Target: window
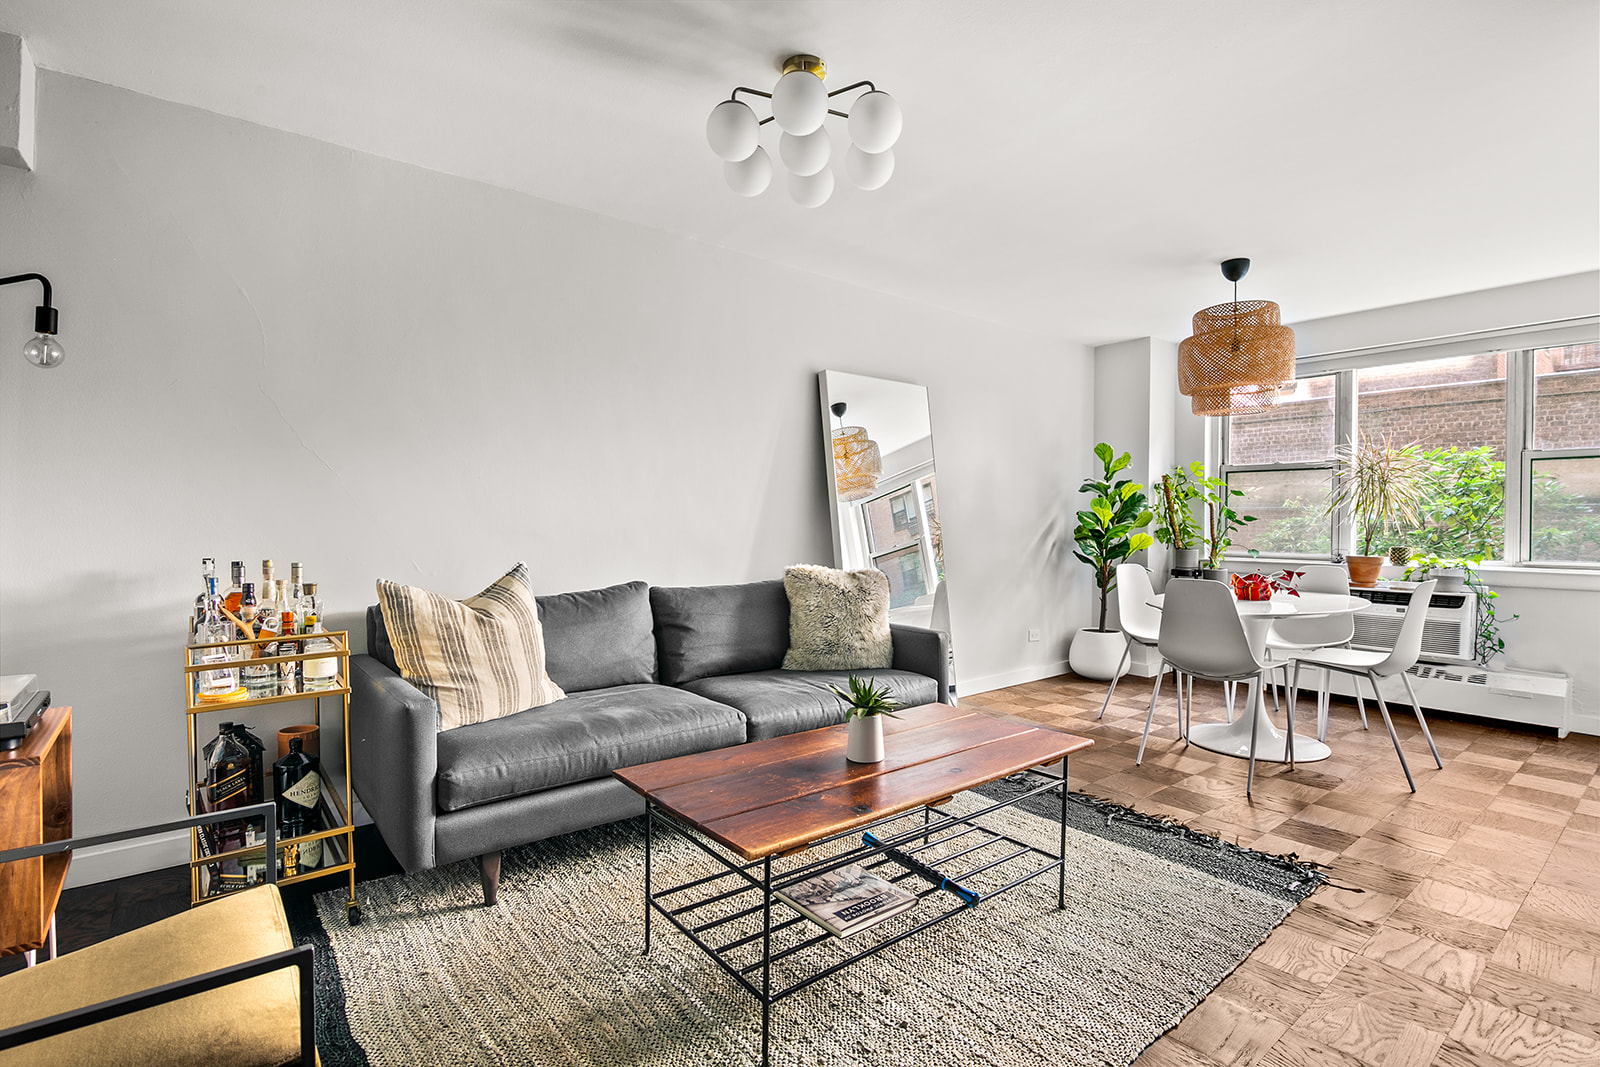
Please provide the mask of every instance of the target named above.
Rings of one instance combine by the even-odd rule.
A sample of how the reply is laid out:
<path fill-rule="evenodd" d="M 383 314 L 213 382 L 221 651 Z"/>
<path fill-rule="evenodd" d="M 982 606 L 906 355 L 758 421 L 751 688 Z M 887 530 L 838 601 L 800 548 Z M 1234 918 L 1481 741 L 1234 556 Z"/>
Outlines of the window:
<path fill-rule="evenodd" d="M 891 608 L 904 607 L 931 593 L 943 571 L 942 550 L 936 513 L 937 488 L 935 475 L 927 474 L 885 486 L 881 494 L 866 501 L 861 509 L 868 549 L 873 566 L 885 573 L 889 579 Z"/>
<path fill-rule="evenodd" d="M 1336 380 L 1330 375 L 1297 379 L 1293 394 L 1281 397 L 1278 407 L 1228 419 L 1228 461 L 1222 473 L 1230 488 L 1245 493 L 1233 503 L 1238 513 L 1256 516 L 1257 521 L 1240 527 L 1233 537 L 1235 550 L 1277 555 L 1329 555 L 1334 544 L 1333 519 L 1328 512 L 1334 474 Z"/>
<path fill-rule="evenodd" d="M 1318 555 L 1354 550 L 1350 518 L 1327 509 L 1336 478 L 1335 445 L 1363 433 L 1416 444 L 1432 463 L 1423 519 L 1414 529 L 1392 530 L 1383 544 L 1405 544 L 1417 552 L 1549 563 L 1600 563 L 1600 343 L 1354 366 L 1301 378 L 1275 409 L 1222 419 L 1222 477 L 1245 494 L 1234 503 L 1239 512 L 1258 516 L 1235 536 L 1233 549 L 1277 555 Z"/>

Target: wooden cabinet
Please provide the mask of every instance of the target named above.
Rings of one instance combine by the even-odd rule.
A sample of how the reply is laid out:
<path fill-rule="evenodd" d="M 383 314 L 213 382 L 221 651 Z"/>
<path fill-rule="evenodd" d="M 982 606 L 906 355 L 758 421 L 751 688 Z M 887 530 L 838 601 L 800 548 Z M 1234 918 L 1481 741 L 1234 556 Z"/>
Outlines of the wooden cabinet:
<path fill-rule="evenodd" d="M 50 708 L 18 748 L 0 753 L 0 850 L 25 847 L 72 837 L 71 707 Z M 39 949 L 45 944 L 70 862 L 69 852 L 0 864 L 0 957 Z"/>

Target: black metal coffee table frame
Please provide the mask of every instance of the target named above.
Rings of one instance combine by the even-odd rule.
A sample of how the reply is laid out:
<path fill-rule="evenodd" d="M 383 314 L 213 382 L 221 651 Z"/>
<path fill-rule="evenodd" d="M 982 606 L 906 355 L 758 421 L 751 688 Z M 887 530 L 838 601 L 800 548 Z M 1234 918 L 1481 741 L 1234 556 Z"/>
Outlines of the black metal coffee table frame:
<path fill-rule="evenodd" d="M 650 952 L 653 912 L 659 912 L 762 1005 L 762 1067 L 770 1067 L 771 1008 L 775 1003 L 859 961 L 1051 871 L 1058 872 L 1058 910 L 1065 907 L 1067 775 L 1065 758 L 1060 776 L 1036 767 L 1020 773 L 1043 782 L 1024 792 L 965 814 L 948 813 L 934 803 L 921 807 L 922 823 L 890 829 L 893 823 L 913 820 L 919 808 L 902 812 L 808 843 L 785 856 L 857 836 L 863 842 L 844 851 L 774 876 L 772 856 L 742 862 L 646 797 L 644 955 Z M 811 921 L 799 915 L 773 922 L 774 891 L 854 862 L 868 869 L 895 866 L 898 873 L 878 873 L 892 882 L 921 878 L 926 884 L 914 894 L 923 899 L 948 891 L 955 903 L 937 915 L 832 962 L 782 988 L 772 989 L 772 964 L 826 943 L 847 944 L 824 930 L 773 953 L 773 934 Z M 1058 852 L 1054 854 L 980 824 L 975 820 L 1058 788 L 1061 795 Z M 724 869 L 663 890 L 652 889 L 653 840 L 656 824 L 692 842 Z M 960 883 L 980 874 L 1042 857 L 1048 862 L 980 895 Z M 760 913 L 761 931 L 713 943 L 714 931 Z M 759 902 L 698 922 L 693 914 L 748 893 L 759 895 Z M 975 842 L 951 855 L 923 860 L 921 854 L 975 834 Z M 760 961 L 741 965 L 733 953 L 760 941 Z M 1016 849 L 996 858 L 982 853 L 1003 843 Z M 670 907 L 666 900 L 696 890 L 704 893 Z M 715 882 L 734 878 L 734 888 L 715 891 Z"/>

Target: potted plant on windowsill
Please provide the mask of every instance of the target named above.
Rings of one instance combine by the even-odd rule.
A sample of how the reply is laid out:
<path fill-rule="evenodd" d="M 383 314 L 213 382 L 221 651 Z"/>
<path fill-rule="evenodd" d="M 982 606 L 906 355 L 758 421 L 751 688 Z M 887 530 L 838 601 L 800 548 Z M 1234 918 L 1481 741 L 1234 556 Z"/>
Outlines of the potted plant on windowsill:
<path fill-rule="evenodd" d="M 1176 468 L 1162 476 L 1160 484 L 1155 491 L 1155 518 L 1154 537 L 1172 550 L 1171 569 L 1194 571 L 1199 565 L 1201 529 L 1188 502 L 1199 497 L 1200 491 L 1183 468 Z"/>
<path fill-rule="evenodd" d="M 1076 512 L 1075 557 L 1093 568 L 1099 595 L 1098 626 L 1078 630 L 1069 649 L 1069 665 L 1076 675 L 1106 681 L 1119 674 L 1126 643 L 1120 630 L 1107 628 L 1109 594 L 1116 586 L 1116 567 L 1135 553 L 1151 546 L 1153 538 L 1143 531 L 1155 517 L 1147 508 L 1142 485 L 1127 479 L 1115 479 L 1115 475 L 1130 465 L 1131 457 L 1127 452 L 1117 458 L 1108 444 L 1099 442 L 1093 450 L 1102 467 L 1101 477 L 1085 479 L 1078 492 L 1090 495 L 1088 508 Z"/>
<path fill-rule="evenodd" d="M 1358 440 L 1341 445 L 1337 451 L 1340 479 L 1329 510 L 1346 505 L 1356 523 L 1361 554 L 1346 556 L 1351 583 L 1369 587 L 1375 584 L 1386 556 L 1373 552 L 1381 534 L 1402 520 L 1414 526 L 1420 523 L 1432 465 L 1414 443 L 1396 447 L 1391 434 L 1383 437 L 1363 433 Z"/>
<path fill-rule="evenodd" d="M 1505 643 L 1499 632 L 1499 620 L 1494 602 L 1500 595 L 1484 583 L 1476 567 L 1483 562 L 1484 556 L 1460 557 L 1426 555 L 1412 559 L 1405 572 L 1405 579 L 1421 581 L 1433 578 L 1440 581 L 1435 593 L 1469 588 L 1476 593 L 1476 610 L 1474 644 L 1475 661 L 1486 668 L 1493 660 L 1504 652 Z M 1513 621 L 1521 617 L 1513 612 L 1507 621 Z"/>
<path fill-rule="evenodd" d="M 1202 576 L 1214 580 L 1226 580 L 1223 566 L 1226 552 L 1232 544 L 1232 534 L 1245 524 L 1257 521 L 1256 516 L 1239 514 L 1232 506 L 1232 498 L 1245 495 L 1242 490 L 1230 489 L 1223 477 L 1207 477 L 1203 462 L 1193 461 L 1186 477 L 1193 489 L 1192 499 L 1198 500 L 1203 506 L 1206 518 L 1205 532 L 1200 541 Z"/>

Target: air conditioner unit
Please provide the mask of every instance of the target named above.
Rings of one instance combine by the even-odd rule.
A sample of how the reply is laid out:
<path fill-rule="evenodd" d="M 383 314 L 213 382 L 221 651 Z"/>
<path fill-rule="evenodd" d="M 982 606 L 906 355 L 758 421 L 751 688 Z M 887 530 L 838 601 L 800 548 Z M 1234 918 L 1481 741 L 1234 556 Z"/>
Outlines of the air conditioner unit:
<path fill-rule="evenodd" d="M 1437 663 L 1469 663 L 1474 661 L 1474 648 L 1477 629 L 1477 594 L 1470 590 L 1436 592 L 1431 597 L 1424 625 L 1420 660 Z M 1354 632 L 1352 644 L 1357 647 L 1387 651 L 1393 648 L 1406 613 L 1412 586 L 1408 583 L 1385 583 L 1384 587 L 1373 589 L 1352 589 L 1353 593 L 1370 601 L 1371 606 L 1354 615 Z"/>

